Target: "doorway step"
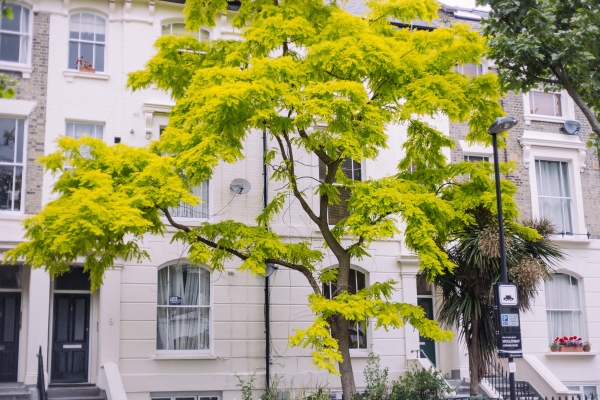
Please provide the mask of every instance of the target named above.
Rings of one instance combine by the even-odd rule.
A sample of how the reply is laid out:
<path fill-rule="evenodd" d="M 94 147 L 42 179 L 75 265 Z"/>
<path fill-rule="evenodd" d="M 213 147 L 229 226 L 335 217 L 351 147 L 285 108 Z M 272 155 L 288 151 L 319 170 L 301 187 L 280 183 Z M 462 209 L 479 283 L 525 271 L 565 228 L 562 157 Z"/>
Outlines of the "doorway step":
<path fill-rule="evenodd" d="M 37 399 L 37 392 L 34 386 L 26 385 L 22 383 L 0 383 L 0 400 L 30 400 Z"/>
<path fill-rule="evenodd" d="M 50 384 L 47 391 L 48 400 L 106 400 L 106 392 L 93 384 Z"/>

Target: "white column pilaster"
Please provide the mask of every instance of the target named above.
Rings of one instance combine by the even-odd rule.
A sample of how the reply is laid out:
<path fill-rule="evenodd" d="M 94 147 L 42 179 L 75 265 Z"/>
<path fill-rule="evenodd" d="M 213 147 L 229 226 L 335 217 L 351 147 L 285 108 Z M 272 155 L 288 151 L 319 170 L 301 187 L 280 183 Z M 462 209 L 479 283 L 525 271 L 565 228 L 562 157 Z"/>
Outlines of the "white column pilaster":
<path fill-rule="evenodd" d="M 32 269 L 29 281 L 28 316 L 26 355 L 25 376 L 25 384 L 36 384 L 37 380 L 38 362 L 37 354 L 41 345 L 44 359 L 45 382 L 48 383 L 48 365 L 49 353 L 48 353 L 50 310 L 50 276 L 42 269 Z"/>
<path fill-rule="evenodd" d="M 402 302 L 417 305 L 417 292 L 416 277 L 419 271 L 419 261 L 417 256 L 413 254 L 409 255 L 402 255 L 397 258 L 401 268 L 402 298 Z M 415 328 L 410 325 L 405 325 L 405 345 L 406 359 L 409 360 L 418 358 L 418 353 L 413 351 L 417 351 L 420 349 L 419 340 L 419 333 Z"/>
<path fill-rule="evenodd" d="M 114 266 L 114 268 L 106 270 L 103 279 L 103 284 L 99 290 L 99 310 L 98 333 L 98 374 L 101 374 L 101 366 L 109 361 L 119 365 L 120 350 L 120 313 L 121 291 L 121 276 L 122 266 Z M 102 379 L 98 379 L 97 382 L 102 382 Z"/>

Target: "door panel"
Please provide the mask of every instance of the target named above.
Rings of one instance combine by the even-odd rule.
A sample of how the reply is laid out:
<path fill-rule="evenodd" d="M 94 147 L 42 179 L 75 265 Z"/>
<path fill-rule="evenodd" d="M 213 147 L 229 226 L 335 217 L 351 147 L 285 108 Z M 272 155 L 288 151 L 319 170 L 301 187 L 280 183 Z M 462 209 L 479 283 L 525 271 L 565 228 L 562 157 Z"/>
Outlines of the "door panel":
<path fill-rule="evenodd" d="M 18 364 L 19 336 L 21 297 L 21 293 L 15 292 L 0 292 L 0 382 L 17 382 Z"/>
<path fill-rule="evenodd" d="M 434 365 L 437 365 L 436 356 L 435 344 L 434 340 L 420 336 L 419 335 L 420 348 Z M 433 298 L 417 298 L 417 304 L 424 309 L 426 318 L 433 320 Z M 418 356 L 423 357 L 423 355 L 421 354 Z"/>
<path fill-rule="evenodd" d="M 89 335 L 90 294 L 64 294 L 54 294 L 54 308 L 51 382 L 62 383 L 79 383 L 88 381 Z"/>

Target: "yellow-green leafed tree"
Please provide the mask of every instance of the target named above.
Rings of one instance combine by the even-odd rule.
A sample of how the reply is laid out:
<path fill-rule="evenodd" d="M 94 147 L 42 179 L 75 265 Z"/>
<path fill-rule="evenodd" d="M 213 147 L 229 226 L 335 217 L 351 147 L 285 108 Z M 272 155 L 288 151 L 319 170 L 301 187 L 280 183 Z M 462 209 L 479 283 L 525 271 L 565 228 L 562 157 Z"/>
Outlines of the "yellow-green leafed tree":
<path fill-rule="evenodd" d="M 241 262 L 240 268 L 255 274 L 264 273 L 266 262 L 301 272 L 315 292 L 307 299 L 316 319 L 313 325 L 295 332 L 290 344 L 312 348 L 316 366 L 340 374 L 346 400 L 355 389 L 349 349 L 348 324 L 370 320 L 377 328 L 399 328 L 408 323 L 435 340 L 450 340 L 451 334 L 426 318 L 420 307 L 391 301 L 396 281 L 381 282 L 352 294 L 348 292 L 351 259 L 363 259 L 371 243 L 404 234 L 406 245 L 420 256 L 421 267 L 431 279 L 454 269 L 443 247 L 469 220 L 464 208 L 494 205 L 493 184 L 460 188 L 460 180 L 449 186 L 456 175 L 478 172 L 465 165 L 448 165 L 441 151 L 454 143 L 419 117 L 445 115 L 453 121 L 469 121 L 471 141 L 489 141 L 486 129 L 502 111 L 498 103 L 500 96 L 494 74 L 470 77 L 455 73 L 455 64 L 478 63 L 485 47 L 479 34 L 463 24 L 427 31 L 400 29 L 389 22 L 436 19 L 438 5 L 435 0 L 397 0 L 365 1 L 371 13 L 360 17 L 345 12 L 343 0 L 244 0 L 233 21 L 244 40 L 201 42 L 190 36 L 162 36 L 156 43 L 157 53 L 142 70 L 129 75 L 128 87 L 136 91 L 153 85 L 169 93 L 176 102 L 163 137 L 148 148 L 132 148 L 122 144 L 110 146 L 92 138 L 58 140 L 59 151 L 40 159 L 45 168 L 60 175 L 54 189 L 58 196 L 37 215 L 26 219 L 27 241 L 8 253 L 7 261 L 20 260 L 55 274 L 63 273 L 77 257 L 83 257 L 96 289 L 101 284 L 103 273 L 118 258 L 140 260 L 148 256 L 137 243 L 146 234 L 165 234 L 164 216 L 178 231 L 174 239 L 189 245 L 189 260 L 221 271 L 226 260 L 237 257 Z M 276 146 L 265 153 L 271 177 L 286 189 L 274 197 L 252 225 L 230 220 L 191 227 L 174 221 L 168 210 L 181 202 L 195 205 L 199 200 L 188 191 L 210 177 L 218 164 L 235 162 L 244 157 L 243 144 L 252 129 L 266 132 Z M 377 180 L 355 181 L 343 174 L 343 160 L 374 160 L 387 145 L 386 124 L 402 122 L 408 126 L 408 141 L 402 150 L 409 156 L 398 167 L 398 173 Z M 290 243 L 267 228 L 271 219 L 282 210 L 288 190 L 321 234 L 326 250 L 309 242 Z M 226 11 L 226 0 L 187 0 L 185 11 L 189 30 L 215 25 L 215 17 Z M 306 177 L 297 174 L 299 153 L 313 153 L 325 167 L 322 178 L 307 190 Z M 328 223 L 328 207 L 347 203 L 348 215 L 333 226 Z M 316 268 L 328 250 L 337 258 L 338 269 L 321 271 Z M 322 295 L 323 283 L 332 283 L 333 300 Z M 314 208 L 306 199 L 314 189 L 320 200 Z M 489 172 L 480 172 L 477 179 L 489 179 Z M 451 187 L 454 196 L 440 195 Z M 507 213 L 516 207 L 510 202 Z M 399 232 L 399 221 L 406 227 Z"/>

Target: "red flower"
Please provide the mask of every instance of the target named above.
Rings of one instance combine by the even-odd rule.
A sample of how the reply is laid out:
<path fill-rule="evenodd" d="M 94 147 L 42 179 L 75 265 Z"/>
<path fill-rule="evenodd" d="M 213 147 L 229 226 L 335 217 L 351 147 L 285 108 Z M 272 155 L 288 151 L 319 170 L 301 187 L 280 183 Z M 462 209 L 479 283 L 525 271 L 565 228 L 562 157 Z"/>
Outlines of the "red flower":
<path fill-rule="evenodd" d="M 578 338 L 577 340 L 582 341 L 582 338 Z"/>
<path fill-rule="evenodd" d="M 560 338 L 559 341 L 560 343 L 564 343 L 565 339 L 564 338 Z"/>
<path fill-rule="evenodd" d="M 554 341 L 557 342 L 555 341 L 559 341 L 560 338 L 558 337 L 556 337 Z"/>
<path fill-rule="evenodd" d="M 563 338 L 564 340 L 568 340 L 570 339 L 566 336 L 564 336 Z"/>

